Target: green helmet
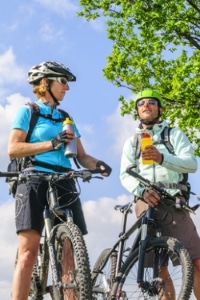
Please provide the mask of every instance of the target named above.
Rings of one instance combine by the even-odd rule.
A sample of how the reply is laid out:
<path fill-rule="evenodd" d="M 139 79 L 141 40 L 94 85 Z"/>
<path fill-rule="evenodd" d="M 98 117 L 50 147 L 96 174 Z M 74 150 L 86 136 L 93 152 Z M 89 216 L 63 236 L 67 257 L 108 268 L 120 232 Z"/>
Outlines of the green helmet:
<path fill-rule="evenodd" d="M 137 94 L 135 100 L 135 107 L 137 110 L 137 102 L 142 99 L 147 98 L 152 98 L 158 100 L 159 102 L 160 107 L 162 107 L 163 103 L 163 101 L 162 97 L 158 92 L 158 91 L 151 89 L 146 89 L 142 91 Z"/>

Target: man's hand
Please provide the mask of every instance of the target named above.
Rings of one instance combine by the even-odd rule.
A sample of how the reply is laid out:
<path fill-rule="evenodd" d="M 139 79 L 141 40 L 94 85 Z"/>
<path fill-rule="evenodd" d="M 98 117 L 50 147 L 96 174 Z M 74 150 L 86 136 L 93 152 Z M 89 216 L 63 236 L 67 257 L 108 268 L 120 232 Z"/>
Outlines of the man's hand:
<path fill-rule="evenodd" d="M 143 194 L 143 198 L 147 204 L 148 204 L 152 207 L 157 206 L 160 200 L 160 195 L 156 192 L 153 190 L 145 190 Z"/>
<path fill-rule="evenodd" d="M 149 146 L 145 147 L 144 151 L 142 151 L 142 158 L 145 160 L 152 160 L 160 164 L 162 163 L 163 159 L 163 155 L 158 151 L 156 147 L 152 146 Z"/>

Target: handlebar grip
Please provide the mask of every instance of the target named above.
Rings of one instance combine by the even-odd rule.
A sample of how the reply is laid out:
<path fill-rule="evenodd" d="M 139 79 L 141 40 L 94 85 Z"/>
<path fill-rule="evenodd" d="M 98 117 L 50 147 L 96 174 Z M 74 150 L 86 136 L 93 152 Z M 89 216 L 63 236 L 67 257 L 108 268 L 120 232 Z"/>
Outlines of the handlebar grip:
<path fill-rule="evenodd" d="M 21 172 L 0 172 L 0 177 L 18 177 L 20 173 Z"/>

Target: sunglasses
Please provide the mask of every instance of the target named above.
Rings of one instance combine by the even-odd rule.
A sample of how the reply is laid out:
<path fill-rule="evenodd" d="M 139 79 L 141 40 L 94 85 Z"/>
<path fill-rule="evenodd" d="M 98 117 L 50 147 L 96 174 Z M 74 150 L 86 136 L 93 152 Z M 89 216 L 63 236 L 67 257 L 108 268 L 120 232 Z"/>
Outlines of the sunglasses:
<path fill-rule="evenodd" d="M 145 105 L 143 104 L 153 105 L 157 105 L 158 103 L 159 102 L 155 99 L 151 99 L 147 101 L 143 100 L 141 100 L 137 102 L 137 107 L 141 107 Z"/>
<path fill-rule="evenodd" d="M 68 86 L 68 82 L 66 78 L 64 77 L 51 77 L 48 79 L 53 80 L 54 80 L 65 86 Z"/>

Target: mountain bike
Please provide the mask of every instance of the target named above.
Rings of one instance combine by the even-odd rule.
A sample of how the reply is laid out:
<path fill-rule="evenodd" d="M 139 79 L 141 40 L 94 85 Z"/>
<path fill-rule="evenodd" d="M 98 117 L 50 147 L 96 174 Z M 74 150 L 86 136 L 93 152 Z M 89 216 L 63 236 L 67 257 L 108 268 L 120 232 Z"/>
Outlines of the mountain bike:
<path fill-rule="evenodd" d="M 76 200 L 80 193 L 80 185 L 78 184 L 79 192 L 68 191 L 71 193 L 69 203 L 60 205 L 57 195 L 57 186 L 60 180 L 66 179 L 69 180 L 74 180 L 78 183 L 77 179 L 81 178 L 83 182 L 88 182 L 93 178 L 104 179 L 100 176 L 92 176 L 96 173 L 100 173 L 99 169 L 94 170 L 81 170 L 77 171 L 71 170 L 64 174 L 53 173 L 25 172 L 20 173 L 10 172 L 0 172 L 0 177 L 4 176 L 9 177 L 18 176 L 18 182 L 24 182 L 34 179 L 48 182 L 48 206 L 45 207 L 43 215 L 44 219 L 44 230 L 39 247 L 37 259 L 34 265 L 31 280 L 31 286 L 28 300 L 41 300 L 45 294 L 49 294 L 53 300 L 66 300 L 70 299 L 77 300 L 92 300 L 91 273 L 88 253 L 86 245 L 80 230 L 74 222 L 72 212 L 67 206 Z M 70 261 L 68 255 L 72 256 Z M 69 270 L 69 263 L 71 267 Z"/>
<path fill-rule="evenodd" d="M 163 299 L 167 285 L 173 282 L 174 290 L 174 295 L 171 299 L 188 300 L 192 292 L 193 278 L 193 266 L 188 252 L 178 240 L 172 237 L 162 236 L 161 224 L 165 222 L 165 216 L 169 213 L 172 206 L 166 205 L 166 213 L 162 220 L 156 220 L 154 217 L 154 208 L 150 207 L 138 218 L 136 222 L 127 229 L 127 222 L 128 216 L 132 211 L 132 206 L 134 201 L 124 205 L 119 205 L 115 206 L 115 210 L 119 210 L 122 214 L 122 220 L 121 231 L 118 239 L 112 248 L 108 248 L 102 251 L 95 264 L 92 271 L 93 300 L 104 300 Z M 191 207 L 186 203 L 178 198 L 169 194 L 163 189 L 158 187 L 135 172 L 134 171 L 134 166 L 129 166 L 126 171 L 133 176 L 147 189 L 152 189 L 156 191 L 160 194 L 163 204 L 168 199 L 172 200 L 172 205 L 177 207 L 177 209 L 185 209 L 192 213 L 200 206 L 198 205 Z M 132 246 L 127 247 L 124 245 L 130 241 Z M 167 273 L 163 274 L 163 270 L 164 266 Z M 155 233 L 149 233 L 149 229 L 152 231 Z"/>

